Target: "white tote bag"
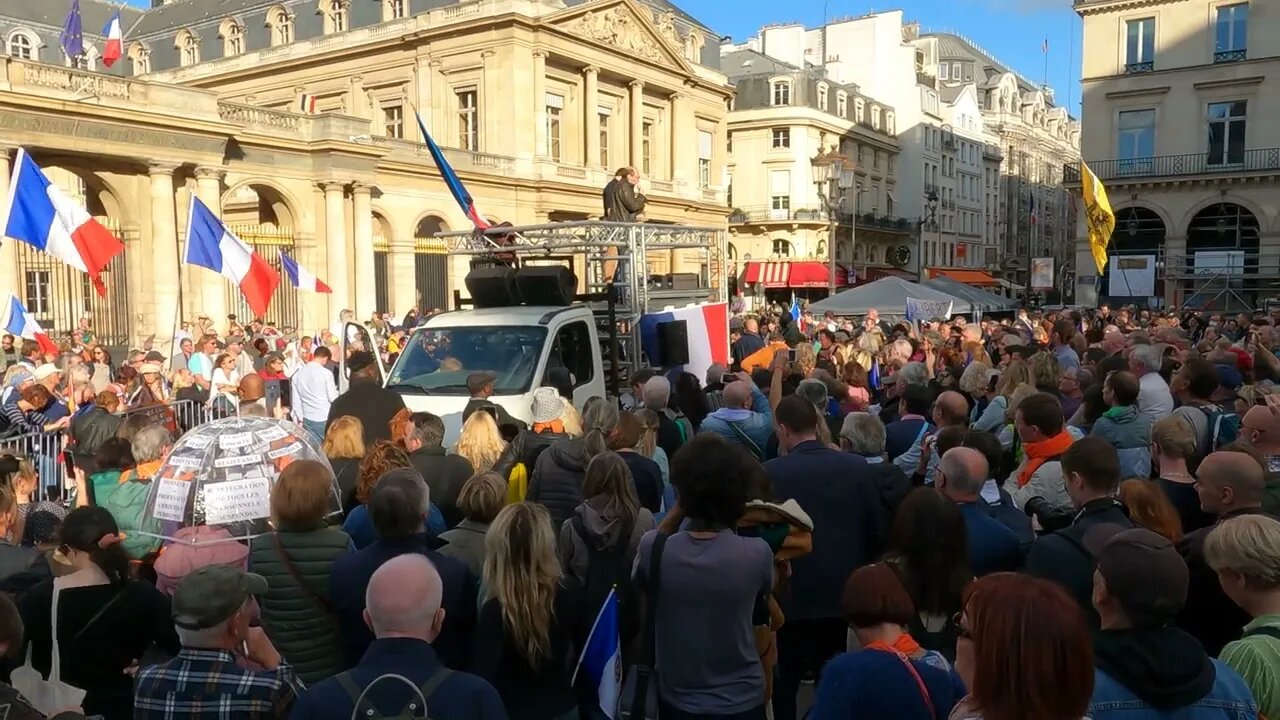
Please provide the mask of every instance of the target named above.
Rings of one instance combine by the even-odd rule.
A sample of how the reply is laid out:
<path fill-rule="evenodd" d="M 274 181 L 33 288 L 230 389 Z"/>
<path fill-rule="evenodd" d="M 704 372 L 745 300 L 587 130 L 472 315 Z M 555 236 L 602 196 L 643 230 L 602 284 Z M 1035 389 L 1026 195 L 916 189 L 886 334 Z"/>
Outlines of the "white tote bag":
<path fill-rule="evenodd" d="M 58 635 L 58 612 L 59 596 L 66 578 L 55 578 L 54 583 L 51 612 L 52 642 L 50 674 L 47 680 L 32 665 L 32 644 L 28 643 L 26 660 L 23 666 L 11 672 L 11 685 L 28 700 L 35 709 L 47 716 L 52 716 L 60 711 L 81 707 L 87 692 L 61 681 L 60 658 Z"/>

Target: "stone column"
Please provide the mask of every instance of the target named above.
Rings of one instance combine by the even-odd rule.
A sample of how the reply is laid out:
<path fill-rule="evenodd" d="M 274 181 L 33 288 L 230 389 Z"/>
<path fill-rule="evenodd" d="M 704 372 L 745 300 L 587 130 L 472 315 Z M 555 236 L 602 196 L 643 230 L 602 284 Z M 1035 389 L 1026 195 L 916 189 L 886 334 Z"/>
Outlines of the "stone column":
<path fill-rule="evenodd" d="M 212 271 L 201 268 L 192 268 L 193 289 L 198 293 L 199 305 L 196 310 L 204 313 L 216 323 L 222 323 L 228 312 L 227 293 L 227 285 L 229 281 Z M 198 167 L 195 171 L 196 184 L 195 195 L 216 215 L 221 217 L 221 180 L 223 172 L 220 168 Z"/>
<path fill-rule="evenodd" d="M 449 103 L 454 102 L 449 96 L 449 90 L 441 70 L 443 63 L 439 58 L 433 58 L 428 61 L 428 80 L 430 92 L 430 104 L 424 110 L 427 114 L 426 122 L 428 131 L 432 133 L 436 140 L 447 144 L 451 142 L 456 144 L 456 140 L 450 140 L 453 136 L 448 130 L 449 126 L 446 121 L 451 107 L 457 107 Z"/>
<path fill-rule="evenodd" d="M 689 178 L 686 159 L 691 156 L 696 156 L 696 140 L 692 141 L 687 136 L 685 115 L 689 112 L 687 95 L 683 93 L 676 93 L 671 96 L 670 127 L 671 132 L 670 151 L 670 168 L 671 180 L 679 182 L 687 182 Z M 695 150 L 691 154 L 690 149 Z"/>
<path fill-rule="evenodd" d="M 535 140 L 534 157 L 546 157 L 550 156 L 546 120 L 546 52 L 536 48 L 532 53 L 534 65 L 533 75 L 534 113 L 534 134 Z"/>
<path fill-rule="evenodd" d="M 478 110 L 481 114 L 479 130 L 480 134 L 478 146 L 472 150 L 493 153 L 513 154 L 514 146 L 507 148 L 502 141 L 499 129 L 499 116 L 507 114 L 507 108 L 498 100 L 506 97 L 499 87 L 501 78 L 496 66 L 496 50 L 488 49 L 481 52 L 483 85 L 478 100 Z"/>
<path fill-rule="evenodd" d="M 326 327 L 337 320 L 341 310 L 350 308 L 351 296 L 349 291 L 348 274 L 345 207 L 344 196 L 345 182 L 326 182 L 320 184 L 325 198 L 326 267 L 327 275 L 321 278 L 328 284 L 332 291 L 329 297 L 329 317 L 318 327 Z"/>
<path fill-rule="evenodd" d="M 179 294 L 180 280 L 176 220 L 174 172 L 176 164 L 152 163 L 149 168 L 150 182 L 151 221 L 150 266 L 152 270 L 150 282 L 154 304 L 152 332 L 155 336 L 154 347 L 170 356 L 174 353 L 173 338 L 177 318 L 180 311 Z"/>
<path fill-rule="evenodd" d="M 630 156 L 629 165 L 639 170 L 642 166 L 643 142 L 643 107 L 644 85 L 642 81 L 636 80 L 629 83 L 629 138 Z"/>
<path fill-rule="evenodd" d="M 583 102 L 585 143 L 584 160 L 583 165 L 587 167 L 598 167 L 600 157 L 599 130 L 598 75 L 600 70 L 595 67 L 587 67 L 584 71 L 584 87 Z"/>
<path fill-rule="evenodd" d="M 18 241 L 10 238 L 0 238 L 0 302 L 5 302 L 11 293 L 21 298 L 24 294 L 23 282 L 18 265 Z M 8 187 L 14 148 L 6 145 L 0 145 L 0 187 Z M 0 310 L 0 317 L 5 317 L 6 310 Z"/>
<path fill-rule="evenodd" d="M 388 310 L 394 313 L 402 313 L 409 308 L 417 306 L 417 285 L 415 255 L 415 239 L 410 235 L 393 237 L 389 241 L 389 268 L 390 302 L 392 306 Z"/>
<path fill-rule="evenodd" d="M 354 239 L 354 274 L 355 288 L 354 297 L 356 317 L 362 321 L 367 320 L 373 312 L 387 310 L 390 308 L 376 308 L 377 300 L 375 277 L 375 257 L 373 243 L 373 225 L 371 201 L 372 186 L 362 183 L 356 183 L 352 186 Z"/>

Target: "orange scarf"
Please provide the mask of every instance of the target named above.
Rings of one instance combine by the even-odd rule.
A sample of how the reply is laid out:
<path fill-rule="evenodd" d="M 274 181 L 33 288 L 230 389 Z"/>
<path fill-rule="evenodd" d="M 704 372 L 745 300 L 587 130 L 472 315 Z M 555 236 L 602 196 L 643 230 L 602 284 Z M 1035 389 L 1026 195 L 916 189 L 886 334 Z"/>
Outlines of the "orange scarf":
<path fill-rule="evenodd" d="M 1039 442 L 1024 444 L 1025 459 L 1022 470 L 1018 473 L 1018 486 L 1023 488 L 1031 479 L 1033 474 L 1046 462 L 1051 458 L 1062 455 L 1070 446 L 1075 439 L 1065 430 L 1053 437 Z"/>
<path fill-rule="evenodd" d="M 896 654 L 899 653 L 910 658 L 922 652 L 921 646 L 907 633 L 903 633 L 891 644 L 880 641 L 874 641 L 864 646 L 864 649 L 870 649 L 888 651 Z"/>
<path fill-rule="evenodd" d="M 563 422 L 559 419 L 544 423 L 533 423 L 531 428 L 534 433 L 551 432 L 561 434 L 565 433 Z"/>

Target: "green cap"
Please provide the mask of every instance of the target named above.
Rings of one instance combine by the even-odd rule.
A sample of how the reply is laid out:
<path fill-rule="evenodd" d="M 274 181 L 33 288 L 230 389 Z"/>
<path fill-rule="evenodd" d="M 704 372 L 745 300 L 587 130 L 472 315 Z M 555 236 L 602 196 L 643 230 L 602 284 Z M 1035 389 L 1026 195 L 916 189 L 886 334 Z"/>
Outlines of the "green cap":
<path fill-rule="evenodd" d="M 190 630 L 199 630 L 213 627 L 229 619 L 252 596 L 265 594 L 269 588 L 266 579 L 260 575 L 245 572 L 228 565 L 215 564 L 202 567 L 186 575 L 177 586 L 172 599 L 172 612 L 175 625 Z"/>

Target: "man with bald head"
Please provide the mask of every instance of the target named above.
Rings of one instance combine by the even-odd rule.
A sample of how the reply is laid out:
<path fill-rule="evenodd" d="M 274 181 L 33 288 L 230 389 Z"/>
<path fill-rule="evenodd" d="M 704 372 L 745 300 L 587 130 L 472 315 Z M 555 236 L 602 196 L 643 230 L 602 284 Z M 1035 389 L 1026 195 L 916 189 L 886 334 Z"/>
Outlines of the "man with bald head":
<path fill-rule="evenodd" d="M 404 554 L 388 560 L 372 574 L 366 591 L 364 621 L 376 636 L 357 665 L 350 670 L 316 684 L 296 702 L 290 720 L 352 717 L 356 698 L 372 685 L 357 715 L 362 717 L 372 708 L 385 717 L 398 716 L 413 717 L 423 714 L 419 697 L 402 682 L 391 679 L 378 680 L 391 674 L 405 677 L 420 690 L 432 718 L 443 720 L 482 720 L 507 718 L 500 696 L 486 680 L 468 673 L 449 671 L 430 645 L 440 633 L 447 616 L 442 606 L 444 590 L 442 579 L 431 561 L 419 554 Z"/>
<path fill-rule="evenodd" d="M 766 448 L 773 429 L 773 417 L 769 401 L 745 372 L 736 373 L 736 380 L 724 385 L 723 396 L 724 406 L 707 416 L 700 425 L 700 433 L 718 433 L 731 443 L 742 446 L 759 460 L 764 461 Z"/>
<path fill-rule="evenodd" d="M 981 496 L 981 491 L 990 472 L 987 459 L 979 450 L 968 447 L 955 447 L 945 452 L 938 464 L 935 476 L 935 486 L 957 504 L 964 515 L 970 564 L 975 577 L 1002 571 L 1016 571 L 1022 563 L 1021 545 L 1017 534 L 994 517 L 991 508 Z"/>
<path fill-rule="evenodd" d="M 1268 406 L 1255 406 L 1244 415 L 1239 437 L 1263 456 L 1267 475 L 1263 506 L 1271 515 L 1280 514 L 1280 407 Z"/>
<path fill-rule="evenodd" d="M 1249 616 L 1226 596 L 1217 580 L 1217 576 L 1205 560 L 1204 543 L 1209 533 L 1223 521 L 1236 516 L 1263 513 L 1262 503 L 1265 491 L 1266 477 L 1263 458 L 1255 449 L 1238 444 L 1221 451 L 1210 453 L 1199 466 L 1195 485 L 1203 511 L 1217 517 L 1216 524 L 1188 533 L 1179 544 L 1179 548 L 1190 570 L 1191 580 L 1187 602 L 1179 618 L 1179 624 L 1198 639 L 1210 655 L 1216 657 L 1226 644 L 1241 637 L 1242 629 L 1250 620 Z"/>
<path fill-rule="evenodd" d="M 949 427 L 967 428 L 969 419 L 969 405 L 964 396 L 955 391 L 943 391 L 934 401 L 931 417 L 935 430 L 931 433 L 925 434 L 916 440 L 918 444 L 894 462 L 901 467 L 902 458 L 909 457 L 915 452 L 919 453 L 912 484 L 934 484 L 940 458 L 933 450 L 937 434 Z"/>

